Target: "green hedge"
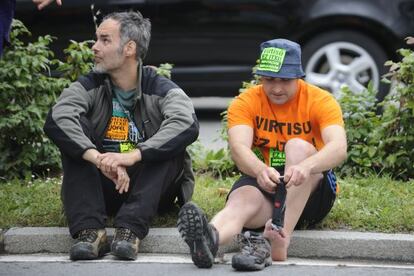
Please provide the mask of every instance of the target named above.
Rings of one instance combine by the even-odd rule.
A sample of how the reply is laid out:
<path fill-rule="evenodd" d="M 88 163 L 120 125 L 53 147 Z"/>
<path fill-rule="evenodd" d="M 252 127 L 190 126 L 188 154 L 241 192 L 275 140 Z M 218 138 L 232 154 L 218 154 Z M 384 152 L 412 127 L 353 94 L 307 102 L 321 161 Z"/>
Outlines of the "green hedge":
<path fill-rule="evenodd" d="M 393 84 L 391 92 L 380 105 L 383 111 L 378 114 L 375 102 L 375 91 L 370 87 L 361 94 L 355 94 L 347 88 L 343 89 L 344 95 L 340 102 L 343 108 L 348 142 L 348 159 L 341 168 L 341 173 L 344 175 L 364 177 L 371 174 L 388 175 L 395 179 L 407 180 L 414 178 L 414 82 L 414 52 L 409 49 L 399 49 L 399 54 L 403 57 L 400 62 L 387 61 L 386 65 L 390 67 L 390 71 L 383 80 Z"/>
<path fill-rule="evenodd" d="M 54 55 L 49 46 L 53 39 L 50 35 L 38 37 L 36 41 L 25 44 L 21 39 L 31 34 L 21 21 L 13 20 L 11 36 L 11 47 L 6 48 L 0 62 L 0 178 L 4 180 L 16 178 L 32 179 L 32 175 L 45 175 L 60 169 L 60 159 L 58 150 L 43 133 L 43 126 L 47 113 L 57 97 L 66 86 L 80 74 L 86 73 L 91 69 L 92 51 L 88 45 L 90 41 L 79 43 L 73 41 L 65 51 L 67 58 L 65 62 L 54 59 Z M 60 72 L 61 77 L 51 77 L 51 70 Z"/>

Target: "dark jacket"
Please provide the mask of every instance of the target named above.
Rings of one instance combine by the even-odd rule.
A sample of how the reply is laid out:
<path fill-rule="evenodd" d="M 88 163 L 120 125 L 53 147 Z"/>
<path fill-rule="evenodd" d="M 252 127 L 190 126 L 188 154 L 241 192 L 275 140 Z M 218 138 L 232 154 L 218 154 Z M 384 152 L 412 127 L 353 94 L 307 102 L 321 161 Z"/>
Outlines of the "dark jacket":
<path fill-rule="evenodd" d="M 10 30 L 14 14 L 16 4 L 16 0 L 0 0 L 0 56 L 2 55 L 3 49 L 4 46 L 9 44 L 10 42 L 10 36 L 9 38 Z"/>
<path fill-rule="evenodd" d="M 199 126 L 192 103 L 183 90 L 170 80 L 158 75 L 152 68 L 139 66 L 138 71 L 137 95 L 135 99 L 134 119 L 138 128 L 145 136 L 145 141 L 138 144 L 142 157 L 142 162 L 165 160 L 185 151 L 186 147 L 197 139 L 199 131 Z M 103 138 L 112 115 L 112 93 L 111 84 L 108 74 L 90 73 L 81 77 L 62 92 L 57 102 L 49 112 L 44 128 L 45 132 L 61 151 L 75 159 L 81 159 L 84 152 L 89 149 L 94 148 Z M 191 197 L 194 185 L 194 179 L 188 154 L 186 154 L 183 182 L 188 182 L 183 185 L 191 186 L 182 200 L 187 201 Z M 99 141 L 92 141 L 85 135 L 80 124 L 80 119 L 83 115 L 91 122 L 91 124 Z"/>

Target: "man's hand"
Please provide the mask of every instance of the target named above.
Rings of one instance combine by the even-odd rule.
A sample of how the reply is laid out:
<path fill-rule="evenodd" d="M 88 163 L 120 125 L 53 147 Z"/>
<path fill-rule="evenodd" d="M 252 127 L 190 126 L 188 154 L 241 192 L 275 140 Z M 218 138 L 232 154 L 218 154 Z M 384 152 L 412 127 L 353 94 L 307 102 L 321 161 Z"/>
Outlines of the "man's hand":
<path fill-rule="evenodd" d="M 280 175 L 278 171 L 275 168 L 271 167 L 266 167 L 263 169 L 258 173 L 256 178 L 259 185 L 262 189 L 270 193 L 275 193 L 276 187 L 278 183 L 280 183 L 279 179 Z"/>
<path fill-rule="evenodd" d="M 56 1 L 57 5 L 61 6 L 62 4 L 62 0 L 32 0 L 35 5 L 36 3 L 38 10 L 40 10 L 47 6 L 48 5 L 52 2 Z"/>
<path fill-rule="evenodd" d="M 116 172 L 108 172 L 102 171 L 103 174 L 113 182 L 115 183 L 115 189 L 121 194 L 124 192 L 128 192 L 129 189 L 130 179 L 125 167 L 119 166 Z"/>
<path fill-rule="evenodd" d="M 128 192 L 130 181 L 130 179 L 125 167 L 119 166 L 117 170 L 117 180 L 118 181 L 114 182 L 116 186 L 116 190 L 121 194 L 124 192 Z"/>
<path fill-rule="evenodd" d="M 109 173 L 113 173 L 117 172 L 119 166 L 128 167 L 133 165 L 137 162 L 141 160 L 141 155 L 139 150 L 135 150 L 127 153 L 114 153 L 110 152 L 102 154 L 97 155 L 97 166 L 101 171 Z"/>
<path fill-rule="evenodd" d="M 301 166 L 299 163 L 298 165 L 294 165 L 287 168 L 285 172 L 285 178 L 286 188 L 288 188 L 292 186 L 293 185 L 297 186 L 300 185 L 306 181 L 309 177 L 311 172 L 310 168 L 305 167 L 307 166 Z"/>

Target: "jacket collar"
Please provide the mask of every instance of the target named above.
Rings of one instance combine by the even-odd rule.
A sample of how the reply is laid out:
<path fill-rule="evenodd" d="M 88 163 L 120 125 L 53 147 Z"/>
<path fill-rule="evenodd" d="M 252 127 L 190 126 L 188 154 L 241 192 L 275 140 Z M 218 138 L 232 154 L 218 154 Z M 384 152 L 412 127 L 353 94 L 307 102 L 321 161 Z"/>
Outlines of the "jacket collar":
<path fill-rule="evenodd" d="M 142 81 L 143 67 L 143 63 L 141 59 L 138 60 L 137 71 L 138 71 L 137 76 L 136 91 L 136 95 L 134 99 L 136 101 L 141 99 L 142 95 Z M 112 83 L 109 75 L 108 74 L 104 74 L 106 75 L 104 83 L 105 83 L 106 90 L 109 92 L 109 96 L 113 97 L 112 96 Z"/>
<path fill-rule="evenodd" d="M 136 96 L 135 100 L 140 100 L 142 96 L 142 81 L 143 67 L 143 63 L 141 59 L 139 59 L 138 62 L 137 71 L 138 69 L 137 78 L 136 92 Z"/>

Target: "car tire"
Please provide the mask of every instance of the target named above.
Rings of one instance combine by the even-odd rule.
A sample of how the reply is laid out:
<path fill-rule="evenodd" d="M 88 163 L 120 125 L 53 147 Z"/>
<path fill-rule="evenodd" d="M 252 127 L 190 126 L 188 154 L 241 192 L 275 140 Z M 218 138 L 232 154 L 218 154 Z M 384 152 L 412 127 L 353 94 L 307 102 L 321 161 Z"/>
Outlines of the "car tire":
<path fill-rule="evenodd" d="M 348 30 L 341 30 L 324 33 L 317 36 L 306 42 L 302 47 L 304 68 L 306 75 L 306 80 L 331 92 L 338 98 L 341 94 L 341 86 L 346 83 L 354 93 L 360 93 L 368 84 L 372 79 L 374 87 L 378 92 L 376 96 L 379 101 L 383 100 L 389 89 L 388 85 L 381 82 L 381 77 L 386 71 L 384 64 L 388 57 L 383 48 L 371 38 L 361 33 Z"/>

